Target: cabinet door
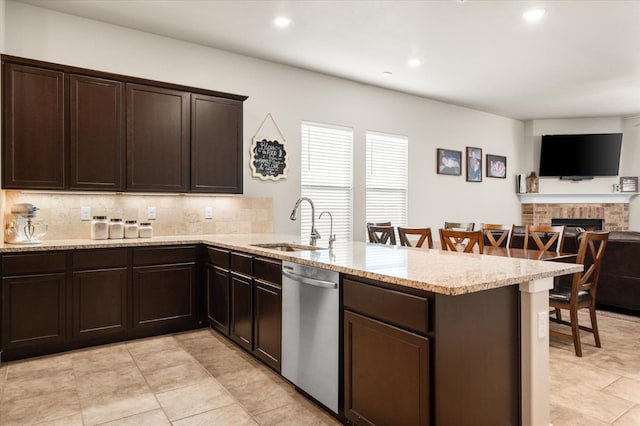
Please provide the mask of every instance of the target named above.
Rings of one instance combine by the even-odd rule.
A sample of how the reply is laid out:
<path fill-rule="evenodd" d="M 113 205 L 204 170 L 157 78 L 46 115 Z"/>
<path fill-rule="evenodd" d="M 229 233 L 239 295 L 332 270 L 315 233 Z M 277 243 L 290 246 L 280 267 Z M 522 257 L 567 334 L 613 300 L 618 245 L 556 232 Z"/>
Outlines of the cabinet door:
<path fill-rule="evenodd" d="M 228 336 L 229 334 L 229 271 L 209 264 L 207 266 L 207 316 L 211 325 L 218 330 Z"/>
<path fill-rule="evenodd" d="M 9 349 L 63 342 L 66 338 L 66 273 L 54 273 L 48 274 L 2 278 L 2 349 Z"/>
<path fill-rule="evenodd" d="M 429 368 L 429 343 L 428 339 L 372 319 L 344 310 L 344 411 L 348 419 L 358 424 L 428 425 L 430 421 Z"/>
<path fill-rule="evenodd" d="M 124 132 L 123 83 L 114 81 L 72 74 L 69 78 L 70 94 L 70 189 L 124 190 Z"/>
<path fill-rule="evenodd" d="M 116 268 L 104 270 L 73 272 L 73 337 L 81 339 L 105 335 L 123 333 L 127 327 L 127 268 Z"/>
<path fill-rule="evenodd" d="M 197 315 L 195 311 L 195 263 L 184 264 L 140 267 L 133 268 L 133 328 L 148 328 L 163 327 L 168 328 L 197 324 Z"/>
<path fill-rule="evenodd" d="M 178 192 L 186 192 L 189 188 L 189 93 L 155 87 L 126 84 L 127 98 L 126 138 L 127 148 L 127 189 L 132 190 Z"/>
<path fill-rule="evenodd" d="M 65 125 L 64 74 L 62 72 L 21 65 L 5 64 L 3 80 L 4 110 L 3 161 L 3 187 L 13 189 L 65 189 Z"/>
<path fill-rule="evenodd" d="M 266 363 L 279 372 L 281 367 L 281 337 L 282 315 L 282 303 L 281 288 L 263 281 L 255 280 L 254 319 L 254 354 Z"/>
<path fill-rule="evenodd" d="M 191 192 L 220 193 L 242 193 L 242 102 L 198 94 L 193 94 L 191 101 Z"/>
<path fill-rule="evenodd" d="M 232 273 L 230 275 L 231 301 L 231 312 L 230 337 L 248 351 L 252 351 L 253 338 L 252 309 L 253 303 L 252 278 Z"/>

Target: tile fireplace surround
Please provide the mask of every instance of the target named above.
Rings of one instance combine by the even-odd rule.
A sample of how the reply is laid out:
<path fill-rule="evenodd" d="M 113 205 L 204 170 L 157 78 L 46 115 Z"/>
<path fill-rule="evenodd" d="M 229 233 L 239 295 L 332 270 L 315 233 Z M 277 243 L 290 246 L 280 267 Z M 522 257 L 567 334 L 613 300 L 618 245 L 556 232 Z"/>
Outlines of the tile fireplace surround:
<path fill-rule="evenodd" d="M 619 194 L 605 194 L 612 197 L 605 197 L 601 194 L 590 196 L 586 194 L 582 195 L 542 194 L 524 194 L 520 195 L 522 206 L 522 223 L 532 225 L 551 225 L 551 220 L 560 218 L 573 219 L 603 219 L 603 230 L 616 231 L 629 230 L 629 206 L 631 195 L 615 197 Z"/>

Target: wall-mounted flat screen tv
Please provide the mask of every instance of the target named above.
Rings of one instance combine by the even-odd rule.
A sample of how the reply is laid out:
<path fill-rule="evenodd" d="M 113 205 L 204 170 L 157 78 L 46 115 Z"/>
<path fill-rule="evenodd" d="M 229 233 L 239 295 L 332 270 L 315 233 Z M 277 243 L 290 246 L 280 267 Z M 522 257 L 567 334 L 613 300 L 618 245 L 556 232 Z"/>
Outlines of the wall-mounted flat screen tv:
<path fill-rule="evenodd" d="M 558 135 L 543 135 L 541 142 L 540 163 L 539 176 L 551 176 L 572 179 L 588 178 L 598 176 L 618 176 L 622 138 L 622 133 L 610 133 L 608 134 L 580 134 Z"/>

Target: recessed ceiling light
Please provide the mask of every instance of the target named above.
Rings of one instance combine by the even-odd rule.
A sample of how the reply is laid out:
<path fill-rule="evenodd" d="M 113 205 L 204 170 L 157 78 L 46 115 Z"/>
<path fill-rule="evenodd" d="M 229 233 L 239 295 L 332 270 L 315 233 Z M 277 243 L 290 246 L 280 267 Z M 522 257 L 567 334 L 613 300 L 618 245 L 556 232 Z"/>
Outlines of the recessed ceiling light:
<path fill-rule="evenodd" d="M 280 28 L 287 28 L 291 23 L 291 19 L 285 16 L 277 16 L 274 20 L 274 25 Z"/>
<path fill-rule="evenodd" d="M 391 77 L 393 73 L 390 71 L 385 71 L 382 73 L 384 77 Z"/>
<path fill-rule="evenodd" d="M 536 9 L 531 9 L 523 13 L 523 18 L 526 20 L 531 22 L 539 20 L 545 15 L 546 11 L 545 9 L 539 8 L 534 8 Z"/>
<path fill-rule="evenodd" d="M 408 65 L 411 67 L 419 67 L 422 63 L 420 59 L 416 58 L 412 58 L 408 60 Z"/>

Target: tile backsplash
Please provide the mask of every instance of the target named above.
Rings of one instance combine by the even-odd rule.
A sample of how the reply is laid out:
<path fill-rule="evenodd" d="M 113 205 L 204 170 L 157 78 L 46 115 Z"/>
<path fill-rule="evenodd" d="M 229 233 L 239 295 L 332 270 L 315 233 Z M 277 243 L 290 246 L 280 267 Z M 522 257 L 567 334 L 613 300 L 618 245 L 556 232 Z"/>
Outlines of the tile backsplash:
<path fill-rule="evenodd" d="M 90 238 L 90 221 L 81 221 L 81 207 L 91 207 L 91 216 L 105 215 L 109 218 L 119 218 L 141 222 L 151 222 L 156 236 L 242 233 L 265 233 L 272 232 L 273 220 L 273 203 L 272 198 L 236 196 L 214 196 L 131 194 L 42 193 L 38 192 L 2 191 L 5 198 L 4 224 L 11 220 L 11 205 L 18 203 L 31 203 L 39 208 L 37 219 L 48 224 L 48 232 L 44 239 L 49 240 Z M 147 207 L 156 207 L 157 220 L 147 220 Z M 213 219 L 205 219 L 205 207 L 213 208 Z"/>

